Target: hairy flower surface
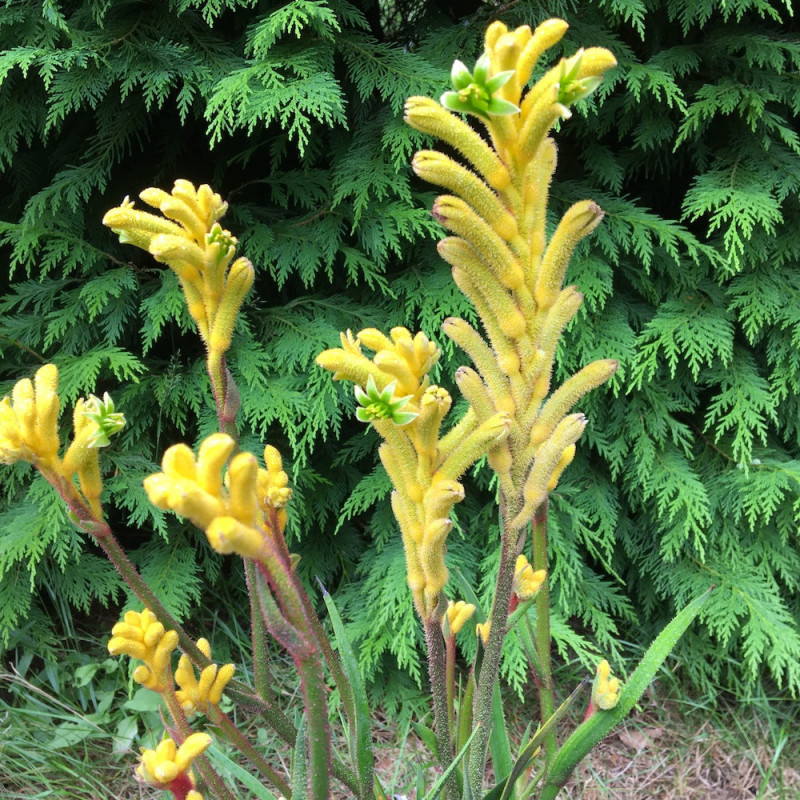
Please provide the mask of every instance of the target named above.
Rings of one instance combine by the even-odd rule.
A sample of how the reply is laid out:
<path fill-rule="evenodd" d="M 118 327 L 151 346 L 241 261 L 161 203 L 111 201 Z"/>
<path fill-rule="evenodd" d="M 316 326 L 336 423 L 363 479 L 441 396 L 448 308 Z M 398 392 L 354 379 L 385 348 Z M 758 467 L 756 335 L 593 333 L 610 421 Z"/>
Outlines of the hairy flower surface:
<path fill-rule="evenodd" d="M 477 608 L 473 605 L 462 600 L 455 602 L 449 600 L 445 616 L 451 634 L 455 635 L 461 630 L 463 626 L 472 616 Z"/>

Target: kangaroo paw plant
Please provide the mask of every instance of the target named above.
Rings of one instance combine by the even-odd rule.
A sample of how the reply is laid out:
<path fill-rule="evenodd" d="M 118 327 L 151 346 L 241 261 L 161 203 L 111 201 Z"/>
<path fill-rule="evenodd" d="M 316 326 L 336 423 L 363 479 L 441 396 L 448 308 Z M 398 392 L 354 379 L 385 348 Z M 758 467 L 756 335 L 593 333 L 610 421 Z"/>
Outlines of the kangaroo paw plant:
<path fill-rule="evenodd" d="M 547 523 L 548 497 L 573 457 L 588 419 L 573 410 L 583 395 L 610 379 L 618 364 L 608 359 L 588 364 L 557 387 L 552 386 L 554 360 L 561 333 L 580 308 L 583 295 L 563 281 L 572 252 L 602 221 L 603 211 L 589 199 L 573 204 L 547 237 L 548 192 L 558 153 L 550 132 L 556 122 L 570 118 L 570 106 L 593 92 L 616 59 L 601 47 L 577 51 L 529 86 L 536 62 L 565 35 L 567 23 L 552 18 L 533 30 L 494 23 L 486 30 L 485 49 L 472 70 L 456 60 L 450 90 L 438 100 L 409 97 L 404 120 L 462 156 L 463 162 L 436 150 L 419 151 L 411 164 L 421 178 L 445 189 L 432 212 L 450 234 L 438 244 L 458 287 L 475 307 L 482 330 L 461 319 L 447 318 L 442 330 L 471 360 L 454 377 L 469 407 L 458 420 L 448 420 L 453 398 L 429 376 L 441 353 L 426 333 L 400 328 L 341 333 L 341 346 L 318 354 L 317 364 L 354 385 L 358 420 L 374 427 L 382 440 L 378 453 L 393 486 L 392 507 L 405 550 L 408 585 L 426 637 L 433 717 L 430 741 L 441 768 L 425 799 L 554 798 L 582 757 L 632 709 L 677 640 L 698 613 L 708 594 L 685 607 L 664 630 L 623 685 L 604 659 L 598 664 L 584 719 L 567 737 L 558 723 L 578 698 L 590 675 L 557 708 L 551 666 Z M 107 522 L 98 452 L 125 423 L 108 395 L 79 400 L 73 412 L 73 439 L 63 447 L 59 435 L 58 369 L 51 363 L 18 383 L 0 405 L 0 461 L 32 463 L 63 498 L 75 522 L 103 549 L 143 605 L 113 627 L 109 653 L 136 661 L 133 680 L 162 696 L 166 731 L 157 748 L 143 750 L 137 774 L 145 782 L 182 800 L 233 800 L 237 795 L 215 768 L 211 732 L 224 740 L 265 784 L 258 797 L 324 800 L 332 795 L 382 799 L 388 797 L 374 771 L 369 711 L 357 660 L 331 596 L 323 595 L 328 618 L 324 627 L 295 569 L 284 534 L 292 492 L 277 449 L 267 445 L 261 457 L 239 450 L 236 418 L 240 397 L 225 362 L 241 303 L 254 282 L 253 265 L 236 254 L 237 239 L 219 225 L 227 206 L 211 188 L 177 180 L 171 192 L 149 187 L 139 197 L 160 214 L 139 210 L 127 199 L 103 218 L 122 241 L 144 249 L 175 272 L 205 349 L 219 427 L 194 450 L 179 442 L 164 452 L 161 469 L 143 482 L 150 502 L 192 521 L 218 553 L 243 558 L 250 598 L 253 686 L 234 679 L 235 665 L 213 663 L 207 639 L 194 640 L 165 609 L 128 559 Z M 483 608 L 469 584 L 453 587 L 444 561 L 453 507 L 465 498 L 462 475 L 484 455 L 497 478 L 501 552 L 490 607 Z M 505 731 L 498 682 L 503 644 L 508 636 L 520 637 L 538 693 L 538 725 L 518 743 Z M 267 648 L 271 638 L 290 655 L 298 674 L 302 709 L 282 708 L 272 692 Z M 293 754 L 288 775 L 273 754 L 251 741 L 219 706 L 226 692 L 242 717 L 257 715 Z M 468 621 L 476 625 L 479 649 L 464 681 L 456 681 L 456 637 Z M 337 689 L 344 731 L 331 730 L 330 687 Z M 485 777 L 491 754 L 494 782 L 487 787 Z"/>

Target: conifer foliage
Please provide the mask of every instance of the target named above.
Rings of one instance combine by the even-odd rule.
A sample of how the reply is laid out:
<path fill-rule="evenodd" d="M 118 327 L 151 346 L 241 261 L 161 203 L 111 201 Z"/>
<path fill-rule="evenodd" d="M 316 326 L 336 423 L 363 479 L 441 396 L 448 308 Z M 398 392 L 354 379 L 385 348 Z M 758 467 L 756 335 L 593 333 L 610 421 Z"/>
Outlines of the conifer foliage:
<path fill-rule="evenodd" d="M 432 194 L 410 174 L 410 156 L 425 140 L 400 120 L 405 97 L 444 91 L 453 59 L 478 58 L 481 34 L 497 5 L 418 2 L 180 0 L 140 2 L 8 0 L 0 17 L 0 250 L 9 266 L 0 283 L 0 394 L 50 360 L 59 366 L 64 403 L 109 389 L 129 424 L 102 459 L 135 562 L 171 610 L 183 617 L 221 568 L 212 554 L 185 527 L 148 506 L 140 481 L 167 445 L 202 438 L 214 426 L 203 367 L 173 274 L 119 246 L 99 224 L 104 212 L 134 186 L 170 184 L 178 175 L 217 186 L 232 206 L 226 221 L 257 268 L 256 281 L 229 357 L 255 439 L 282 443 L 293 456 L 296 511 L 289 524 L 303 569 L 333 587 L 360 642 L 362 662 L 372 675 L 395 662 L 422 678 L 401 549 L 388 506 L 389 482 L 377 467 L 376 440 L 353 421 L 354 400 L 312 365 L 315 354 L 338 341 L 338 330 L 403 325 L 424 330 L 446 350 L 438 379 L 446 386 L 463 358 L 439 333 L 448 315 L 470 318 L 432 244 L 442 231 L 428 212 Z M 585 293 L 587 313 L 573 323 L 561 360 L 561 378 L 600 356 L 621 361 L 610 388 L 584 400 L 588 441 L 553 498 L 550 515 L 556 638 L 565 654 L 614 653 L 619 633 L 658 627 L 689 599 L 718 584 L 694 634 L 681 645 L 689 678 L 735 686 L 769 676 L 800 693 L 800 399 L 800 140 L 798 134 L 800 43 L 788 4 L 767 0 L 581 3 L 519 2 L 501 12 L 509 27 L 561 15 L 573 24 L 563 44 L 570 53 L 577 43 L 611 48 L 620 64 L 557 137 L 560 161 L 552 194 L 554 218 L 581 197 L 593 197 L 607 214 L 602 225 L 578 250 L 568 275 Z M 77 608 L 124 599 L 117 576 L 74 528 L 49 490 L 21 468 L 5 472 L 0 512 L 0 646 L 14 645 L 29 620 L 40 619 L 42 590 Z M 475 585 L 496 556 L 496 522 L 488 512 L 492 488 L 481 471 L 458 514 L 448 564 Z M 512 685 L 521 684 L 523 659 L 510 648 L 505 672 Z M 367 609 L 353 600 L 367 589 L 375 599 Z M 564 623 L 580 619 L 582 636 Z"/>

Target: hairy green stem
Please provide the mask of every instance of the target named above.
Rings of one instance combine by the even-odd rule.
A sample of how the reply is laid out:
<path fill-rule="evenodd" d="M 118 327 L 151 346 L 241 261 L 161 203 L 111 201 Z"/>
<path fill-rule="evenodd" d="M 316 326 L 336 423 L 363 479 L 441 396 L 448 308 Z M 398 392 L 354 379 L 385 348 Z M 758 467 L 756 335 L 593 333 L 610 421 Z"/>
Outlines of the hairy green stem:
<path fill-rule="evenodd" d="M 439 622 L 435 615 L 423 620 L 428 656 L 428 667 L 433 705 L 435 730 L 437 742 L 439 763 L 444 771 L 452 764 L 454 756 L 450 731 L 450 720 L 448 708 L 445 655 L 444 642 Z M 458 800 L 458 788 L 455 774 L 451 773 L 445 785 L 446 797 L 450 800 Z"/>
<path fill-rule="evenodd" d="M 489 619 L 490 628 L 473 702 L 473 727 L 481 724 L 470 749 L 469 782 L 473 796 L 480 798 L 491 727 L 494 687 L 498 677 L 503 643 L 505 638 L 514 576 L 514 566 L 517 553 L 518 534 L 510 527 L 510 521 L 519 512 L 506 507 L 505 496 L 500 496 L 502 540 L 500 563 L 492 608 Z"/>
<path fill-rule="evenodd" d="M 274 697 L 271 687 L 271 677 L 269 667 L 268 636 L 266 626 L 260 608 L 255 589 L 255 565 L 250 559 L 243 559 L 246 582 L 250 607 L 251 629 L 251 635 L 255 689 L 258 695 L 270 703 L 274 702 Z"/>
<path fill-rule="evenodd" d="M 291 791 L 286 781 L 271 767 L 262 754 L 258 752 L 229 717 L 216 706 L 211 705 L 209 716 L 212 722 L 220 727 L 230 742 L 234 744 L 250 761 L 265 776 L 274 784 L 280 794 L 287 798 L 291 798 Z"/>
<path fill-rule="evenodd" d="M 552 677 L 550 648 L 551 644 L 550 623 L 550 576 L 548 571 L 543 584 L 536 598 L 536 649 L 538 657 L 539 679 L 537 684 L 539 696 L 541 725 L 544 725 L 553 714 L 555 707 Z M 548 570 L 547 539 L 547 525 L 548 501 L 546 498 L 536 511 L 533 520 L 533 571 Z M 544 744 L 546 766 L 551 763 L 558 746 L 554 729 L 545 739 Z"/>

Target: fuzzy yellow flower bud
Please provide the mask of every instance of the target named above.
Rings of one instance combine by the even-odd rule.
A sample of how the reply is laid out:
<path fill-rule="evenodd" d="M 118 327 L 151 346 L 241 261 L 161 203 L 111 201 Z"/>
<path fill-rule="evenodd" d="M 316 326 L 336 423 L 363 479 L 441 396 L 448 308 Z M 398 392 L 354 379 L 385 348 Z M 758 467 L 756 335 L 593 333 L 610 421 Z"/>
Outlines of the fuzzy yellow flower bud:
<path fill-rule="evenodd" d="M 517 557 L 515 567 L 514 590 L 520 600 L 525 601 L 536 595 L 543 584 L 546 577 L 546 571 L 542 569 L 535 572 L 525 556 L 521 554 Z"/>
<path fill-rule="evenodd" d="M 475 611 L 475 606 L 462 600 L 455 602 L 449 600 L 445 616 L 451 634 L 455 636 L 461 629 L 466 622 L 471 618 Z"/>
<path fill-rule="evenodd" d="M 476 623 L 476 634 L 480 639 L 485 647 L 488 642 L 489 635 L 491 626 L 489 621 L 482 623 Z"/>
<path fill-rule="evenodd" d="M 618 679 L 611 676 L 611 670 L 608 661 L 604 659 L 598 665 L 592 691 L 592 702 L 595 707 L 604 710 L 609 710 L 615 707 L 619 701 L 620 683 Z"/>

